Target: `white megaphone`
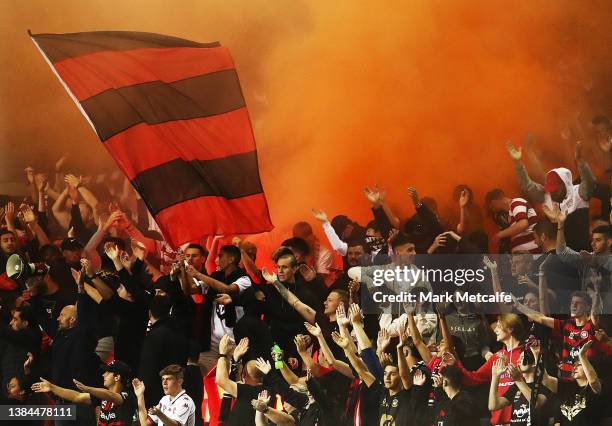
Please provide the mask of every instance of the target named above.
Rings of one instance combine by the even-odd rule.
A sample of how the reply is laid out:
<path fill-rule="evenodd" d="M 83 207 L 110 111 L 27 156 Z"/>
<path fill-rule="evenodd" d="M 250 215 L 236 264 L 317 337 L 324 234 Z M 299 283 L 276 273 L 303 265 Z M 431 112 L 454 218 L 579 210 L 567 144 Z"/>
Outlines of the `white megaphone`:
<path fill-rule="evenodd" d="M 12 279 L 27 278 L 34 275 L 43 275 L 48 272 L 49 268 L 45 263 L 28 263 L 18 254 L 13 254 L 8 259 L 6 265 L 6 274 Z"/>

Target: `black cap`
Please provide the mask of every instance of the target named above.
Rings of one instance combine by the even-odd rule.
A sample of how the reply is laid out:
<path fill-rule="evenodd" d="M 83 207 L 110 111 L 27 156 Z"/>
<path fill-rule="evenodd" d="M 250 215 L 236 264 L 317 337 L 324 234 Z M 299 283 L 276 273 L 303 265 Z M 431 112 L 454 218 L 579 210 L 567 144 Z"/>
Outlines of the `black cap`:
<path fill-rule="evenodd" d="M 132 374 L 131 368 L 125 363 L 119 360 L 113 360 L 110 364 L 106 364 L 101 367 L 104 372 L 111 372 L 115 374 L 120 374 L 121 378 L 123 384 L 127 384 L 131 378 Z"/>
<path fill-rule="evenodd" d="M 67 238 L 62 241 L 61 246 L 61 250 L 75 251 L 80 250 L 84 248 L 83 244 L 77 239 L 75 238 Z"/>

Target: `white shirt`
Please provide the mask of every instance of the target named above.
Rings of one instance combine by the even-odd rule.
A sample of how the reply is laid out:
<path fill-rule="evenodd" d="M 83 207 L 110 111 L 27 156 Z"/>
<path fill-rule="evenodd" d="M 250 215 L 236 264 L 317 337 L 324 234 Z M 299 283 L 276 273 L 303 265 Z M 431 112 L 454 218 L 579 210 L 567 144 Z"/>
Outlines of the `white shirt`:
<path fill-rule="evenodd" d="M 225 324 L 225 320 L 221 320 L 217 314 L 217 306 L 219 306 L 219 310 L 224 311 L 225 307 L 224 305 L 219 305 L 215 302 L 213 302 L 212 307 L 213 312 L 211 316 L 211 347 L 217 348 L 222 337 L 227 334 L 232 342 L 235 343 L 233 333 L 233 327 L 230 327 Z M 237 279 L 233 284 L 236 284 L 239 288 L 239 293 L 240 293 L 252 285 L 251 281 L 249 277 L 245 275 Z M 236 320 L 240 319 L 244 314 L 243 307 L 237 306 L 235 307 L 236 313 Z M 208 286 L 202 284 L 202 293 L 206 294 L 208 290 Z"/>
<path fill-rule="evenodd" d="M 185 390 L 183 390 L 173 398 L 169 395 L 164 395 L 157 406 L 163 414 L 171 419 L 177 421 L 182 426 L 195 426 L 195 405 L 192 399 L 186 394 Z M 149 419 L 159 426 L 164 426 L 164 424 L 156 415 L 148 414 Z"/>

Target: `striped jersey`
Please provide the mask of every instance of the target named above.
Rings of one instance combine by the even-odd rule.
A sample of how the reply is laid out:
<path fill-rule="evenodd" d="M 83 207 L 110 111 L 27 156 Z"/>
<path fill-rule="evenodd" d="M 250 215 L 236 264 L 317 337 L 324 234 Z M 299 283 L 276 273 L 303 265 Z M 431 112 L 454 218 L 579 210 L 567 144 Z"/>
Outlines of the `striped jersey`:
<path fill-rule="evenodd" d="M 573 365 L 575 360 L 577 360 L 579 352 L 582 346 L 588 342 L 594 339 L 596 328 L 590 319 L 581 326 L 577 326 L 574 318 L 566 320 L 555 319 L 554 322 L 553 336 L 562 338 L 563 345 L 562 349 L 560 369 L 560 378 L 563 380 L 572 380 Z M 594 347 L 592 347 L 587 352 L 588 357 L 592 356 Z"/>
<path fill-rule="evenodd" d="M 521 220 L 526 219 L 528 220 L 529 225 L 527 229 L 511 238 L 511 251 L 528 251 L 532 253 L 536 253 L 540 250 L 535 242 L 534 226 L 538 221 L 536 212 L 528 203 L 524 198 L 513 198 L 511 202 L 509 213 L 509 225 L 511 226 Z"/>

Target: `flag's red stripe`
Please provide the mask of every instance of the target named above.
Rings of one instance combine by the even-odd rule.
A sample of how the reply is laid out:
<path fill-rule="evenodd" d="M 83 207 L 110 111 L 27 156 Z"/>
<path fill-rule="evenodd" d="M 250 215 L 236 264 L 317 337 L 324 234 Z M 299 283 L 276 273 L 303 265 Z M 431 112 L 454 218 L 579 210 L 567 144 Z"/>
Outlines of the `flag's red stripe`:
<path fill-rule="evenodd" d="M 123 51 L 102 51 L 65 59 L 54 64 L 57 71 L 79 101 L 87 99 L 109 89 L 123 87 L 146 82 L 159 81 L 168 83 L 200 75 L 234 68 L 234 63 L 227 48 L 222 47 L 210 48 L 197 48 L 181 47 L 179 48 L 152 48 Z"/>
<path fill-rule="evenodd" d="M 219 197 L 202 197 L 180 203 L 163 210 L 155 216 L 166 239 L 175 247 L 192 240 L 194 236 L 211 235 L 222 233 L 227 235 L 232 234 L 244 234 L 265 232 L 272 230 L 273 226 L 271 223 L 264 193 L 230 200 Z"/>
<path fill-rule="evenodd" d="M 156 125 L 138 124 L 108 139 L 104 144 L 107 149 L 129 179 L 133 180 L 138 174 L 146 170 L 177 158 L 182 158 L 187 161 L 194 160 L 209 160 L 252 151 L 256 148 L 246 106 L 237 110 L 219 115 L 188 120 L 172 121 Z"/>

